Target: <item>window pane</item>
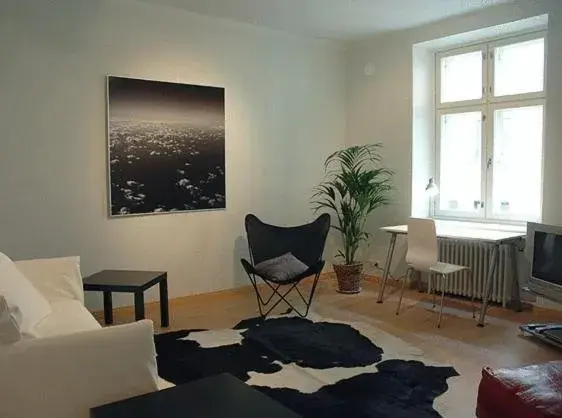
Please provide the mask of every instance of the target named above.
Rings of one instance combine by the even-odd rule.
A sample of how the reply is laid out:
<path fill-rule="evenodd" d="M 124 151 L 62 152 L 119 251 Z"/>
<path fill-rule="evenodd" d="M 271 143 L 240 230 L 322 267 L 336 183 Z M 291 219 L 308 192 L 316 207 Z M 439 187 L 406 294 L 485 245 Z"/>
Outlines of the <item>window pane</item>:
<path fill-rule="evenodd" d="M 522 220 L 539 218 L 541 205 L 542 163 L 543 133 L 543 106 L 534 106 L 496 110 L 494 118 L 495 123 L 494 132 L 493 199 L 493 211 L 495 215 L 522 216 Z"/>
<path fill-rule="evenodd" d="M 482 99 L 482 51 L 478 51 L 469 53 L 445 57 L 441 59 L 441 102 L 452 102 L 479 99 Z"/>
<path fill-rule="evenodd" d="M 441 210 L 451 211 L 474 212 L 479 211 L 479 207 L 475 208 L 475 201 L 481 201 L 481 182 L 482 162 L 481 155 L 482 133 L 482 112 L 469 112 L 443 115 L 441 119 L 440 166 L 440 186 L 439 206 Z"/>
<path fill-rule="evenodd" d="M 544 39 L 542 38 L 525 42 L 507 45 L 495 48 L 494 57 L 494 96 L 500 96 L 544 91 L 544 68 L 545 62 Z"/>

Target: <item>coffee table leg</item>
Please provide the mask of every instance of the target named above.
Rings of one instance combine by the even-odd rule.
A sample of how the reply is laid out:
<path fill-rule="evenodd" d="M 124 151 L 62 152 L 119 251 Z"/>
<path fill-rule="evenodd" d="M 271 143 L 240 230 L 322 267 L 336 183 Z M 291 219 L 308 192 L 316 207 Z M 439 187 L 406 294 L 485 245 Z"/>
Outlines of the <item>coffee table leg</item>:
<path fill-rule="evenodd" d="M 169 316 L 168 295 L 167 278 L 165 278 L 159 283 L 160 295 L 160 299 L 161 321 L 161 327 L 169 327 Z"/>
<path fill-rule="evenodd" d="M 113 318 L 112 297 L 112 293 L 109 291 L 103 291 L 104 311 L 104 318 L 105 324 L 109 325 L 113 323 Z"/>
<path fill-rule="evenodd" d="M 141 290 L 134 292 L 135 317 L 136 322 L 145 318 L 144 301 L 144 291 Z"/>

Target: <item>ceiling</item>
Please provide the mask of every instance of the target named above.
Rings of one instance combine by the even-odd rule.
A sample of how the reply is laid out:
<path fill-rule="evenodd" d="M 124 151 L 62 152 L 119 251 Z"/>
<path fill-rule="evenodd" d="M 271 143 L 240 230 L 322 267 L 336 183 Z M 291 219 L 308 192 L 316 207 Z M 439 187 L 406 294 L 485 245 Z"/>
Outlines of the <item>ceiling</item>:
<path fill-rule="evenodd" d="M 196 13 L 264 26 L 313 37 L 343 40 L 351 40 L 369 36 L 384 31 L 412 27 L 501 3 L 510 2 L 514 0 L 140 0 L 146 2 L 180 8 Z"/>

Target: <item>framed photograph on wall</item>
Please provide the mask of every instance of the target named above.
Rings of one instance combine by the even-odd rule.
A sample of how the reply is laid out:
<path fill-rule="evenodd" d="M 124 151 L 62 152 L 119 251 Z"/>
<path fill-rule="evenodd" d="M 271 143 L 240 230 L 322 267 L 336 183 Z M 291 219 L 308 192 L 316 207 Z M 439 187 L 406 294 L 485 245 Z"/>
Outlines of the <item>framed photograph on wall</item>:
<path fill-rule="evenodd" d="M 225 88 L 194 85 L 112 76 L 107 76 L 107 122 L 108 142 L 109 216 L 126 216 L 220 209 L 226 208 L 225 161 Z"/>

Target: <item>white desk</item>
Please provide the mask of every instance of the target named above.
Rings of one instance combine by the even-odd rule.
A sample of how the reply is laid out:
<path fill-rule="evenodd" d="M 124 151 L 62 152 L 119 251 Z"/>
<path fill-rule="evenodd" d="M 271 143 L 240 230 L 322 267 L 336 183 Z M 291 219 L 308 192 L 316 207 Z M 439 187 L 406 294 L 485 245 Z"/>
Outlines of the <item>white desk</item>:
<path fill-rule="evenodd" d="M 510 256 L 512 264 L 512 298 L 511 302 L 514 310 L 520 311 L 521 309 L 517 260 L 517 245 L 526 237 L 526 233 L 521 230 L 502 230 L 489 228 L 465 227 L 454 225 L 441 224 L 437 221 L 436 226 L 436 231 L 438 239 L 449 239 L 463 241 L 476 241 L 489 245 L 491 248 L 489 266 L 484 287 L 483 301 L 478 322 L 478 326 L 484 326 L 489 296 L 492 286 L 493 275 L 499 260 L 498 256 L 500 245 L 510 245 Z M 408 231 L 407 225 L 386 226 L 380 229 L 391 235 L 381 284 L 377 303 L 382 303 L 386 284 L 394 252 L 396 241 L 398 235 L 407 235 Z"/>

